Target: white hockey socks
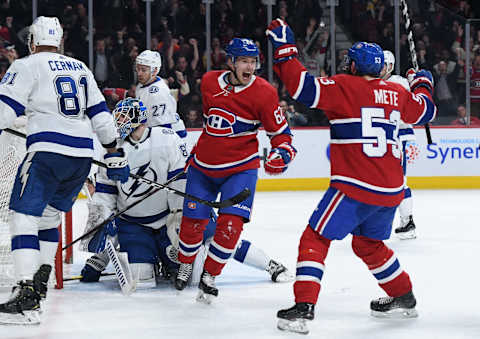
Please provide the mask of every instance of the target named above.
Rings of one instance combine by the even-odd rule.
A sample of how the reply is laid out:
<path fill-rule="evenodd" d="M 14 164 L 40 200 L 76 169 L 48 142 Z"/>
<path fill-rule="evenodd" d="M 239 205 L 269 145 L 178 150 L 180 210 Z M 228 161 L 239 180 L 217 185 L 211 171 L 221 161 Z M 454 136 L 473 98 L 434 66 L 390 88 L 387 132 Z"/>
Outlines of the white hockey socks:
<path fill-rule="evenodd" d="M 255 268 L 262 270 L 267 270 L 270 259 L 263 250 L 253 245 L 249 241 L 245 240 L 241 240 L 238 245 L 234 254 L 234 259 L 242 263 Z"/>

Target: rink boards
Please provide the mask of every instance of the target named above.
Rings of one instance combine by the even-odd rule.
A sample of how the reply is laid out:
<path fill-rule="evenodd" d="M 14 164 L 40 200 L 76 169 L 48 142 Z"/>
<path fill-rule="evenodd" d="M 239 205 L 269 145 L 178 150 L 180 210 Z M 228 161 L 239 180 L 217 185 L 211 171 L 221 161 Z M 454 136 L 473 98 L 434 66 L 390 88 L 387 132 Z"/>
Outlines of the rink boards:
<path fill-rule="evenodd" d="M 480 128 L 465 128 L 435 127 L 431 128 L 433 144 L 428 145 L 423 127 L 415 128 L 416 140 L 407 145 L 408 153 L 408 185 L 413 188 L 422 189 L 459 189 L 480 188 Z M 304 190 L 320 190 L 328 187 L 330 171 L 329 150 L 330 135 L 328 128 L 296 128 L 292 129 L 294 136 L 294 144 L 299 152 L 287 172 L 274 178 L 265 174 L 263 168 L 260 169 L 259 174 L 258 190 L 265 191 Z M 259 134 L 259 152 L 262 157 L 269 153 L 270 147 L 269 140 L 263 129 Z M 202 131 L 198 130 L 188 130 L 187 143 L 191 149 Z"/>

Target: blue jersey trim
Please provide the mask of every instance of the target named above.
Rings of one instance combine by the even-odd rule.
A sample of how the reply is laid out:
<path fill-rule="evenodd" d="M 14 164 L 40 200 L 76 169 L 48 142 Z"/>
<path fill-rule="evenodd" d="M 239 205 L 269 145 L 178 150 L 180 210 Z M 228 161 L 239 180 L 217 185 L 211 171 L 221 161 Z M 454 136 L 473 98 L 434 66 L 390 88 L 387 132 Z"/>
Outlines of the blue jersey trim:
<path fill-rule="evenodd" d="M 155 215 L 144 217 L 135 217 L 124 214 L 121 215 L 120 218 L 125 220 L 131 222 L 139 224 L 149 224 L 157 221 L 168 215 L 171 211 L 168 209 L 160 213 Z"/>
<path fill-rule="evenodd" d="M 307 107 L 311 107 L 313 105 L 316 95 L 315 77 L 314 77 L 307 72 L 305 76 L 303 86 L 299 95 L 296 101 L 300 102 L 307 106 Z"/>
<path fill-rule="evenodd" d="M 242 263 L 244 262 L 246 256 L 251 244 L 249 241 L 243 240 L 242 239 L 241 244 L 237 249 L 234 254 L 234 259 Z"/>
<path fill-rule="evenodd" d="M 38 250 L 40 249 L 38 236 L 34 235 L 17 235 L 12 238 L 11 243 L 11 250 L 13 251 L 19 249 L 33 249 Z"/>
<path fill-rule="evenodd" d="M 296 274 L 297 276 L 302 275 L 306 275 L 316 277 L 320 280 L 321 280 L 323 275 L 323 271 L 321 269 L 313 267 L 309 267 L 305 266 L 306 267 L 298 267 L 296 270 Z"/>
<path fill-rule="evenodd" d="M 117 188 L 116 186 L 99 183 L 97 182 L 95 186 L 95 191 L 99 193 L 113 194 L 117 194 L 119 193 Z"/>
<path fill-rule="evenodd" d="M 38 239 L 41 241 L 54 242 L 58 242 L 59 238 L 59 232 L 57 228 L 50 228 L 52 229 L 40 230 L 38 232 Z"/>
<path fill-rule="evenodd" d="M 209 252 L 213 253 L 214 255 L 223 260 L 227 260 L 231 257 L 231 253 L 226 253 L 216 248 L 212 242 L 209 247 Z"/>
<path fill-rule="evenodd" d="M 34 143 L 39 142 L 44 142 L 53 143 L 75 148 L 85 148 L 93 150 L 93 140 L 89 138 L 71 136 L 56 132 L 42 132 L 34 134 L 27 136 L 27 148 Z"/>
<path fill-rule="evenodd" d="M 99 103 L 88 108 L 87 108 L 86 112 L 87 116 L 91 119 L 96 115 L 102 112 L 105 112 L 110 113 L 105 101 L 103 101 Z"/>
<path fill-rule="evenodd" d="M 184 252 L 191 253 L 195 252 L 200 248 L 201 244 L 195 247 L 186 247 L 185 244 L 184 246 L 180 240 L 179 245 L 179 246 Z"/>
<path fill-rule="evenodd" d="M 254 157 L 241 163 L 235 165 L 219 168 L 211 168 L 200 165 L 196 160 L 195 162 L 195 156 L 193 159 L 194 162 L 197 167 L 210 171 L 222 171 L 238 167 L 242 166 L 248 163 L 256 160 L 260 158 L 259 157 L 258 155 Z"/>
<path fill-rule="evenodd" d="M 179 130 L 175 132 L 177 133 L 177 134 L 181 139 L 182 137 L 182 139 L 187 137 L 187 131 L 185 130 Z"/>
<path fill-rule="evenodd" d="M 417 125 L 423 125 L 431 121 L 434 116 L 436 112 L 436 106 L 426 95 L 422 94 L 417 95 L 425 100 L 424 101 L 426 106 L 425 112 L 421 118 L 416 124 Z"/>
<path fill-rule="evenodd" d="M 362 134 L 362 122 L 352 122 L 350 123 L 344 123 L 332 124 L 330 128 L 331 132 L 331 139 L 340 139 L 344 140 L 355 139 L 376 140 L 378 138 L 373 136 L 368 136 L 364 137 Z M 395 141 L 393 133 L 394 134 L 396 127 L 395 125 L 391 124 L 373 121 L 372 124 L 373 127 L 379 127 L 385 130 L 387 140 Z"/>
<path fill-rule="evenodd" d="M 390 266 L 383 271 L 375 274 L 373 274 L 377 280 L 381 280 L 386 278 L 393 274 L 394 272 L 400 268 L 400 265 L 398 259 L 396 259 Z"/>
<path fill-rule="evenodd" d="M 183 168 L 179 168 L 179 169 L 172 171 L 168 172 L 167 176 L 167 180 L 169 180 L 173 177 L 179 173 L 183 172 L 184 170 Z M 180 177 L 175 180 L 177 180 L 186 178 L 185 174 L 184 176 L 180 176 Z"/>
<path fill-rule="evenodd" d="M 9 97 L 4 95 L 0 95 L 0 100 L 2 101 L 13 109 L 18 117 L 19 116 L 24 115 L 25 107 L 26 106 L 24 106 L 15 100 Z"/>

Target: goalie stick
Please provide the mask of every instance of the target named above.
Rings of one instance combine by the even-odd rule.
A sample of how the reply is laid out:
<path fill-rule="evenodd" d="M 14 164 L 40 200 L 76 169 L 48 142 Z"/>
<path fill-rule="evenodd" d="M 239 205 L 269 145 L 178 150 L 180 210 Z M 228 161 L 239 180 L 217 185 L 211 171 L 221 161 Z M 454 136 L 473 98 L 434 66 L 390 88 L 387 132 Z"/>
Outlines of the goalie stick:
<path fill-rule="evenodd" d="M 415 45 L 413 38 L 413 31 L 414 30 L 410 29 L 411 22 L 408 11 L 408 6 L 406 0 L 400 0 L 402 4 L 403 8 L 402 12 L 404 16 L 405 22 L 405 27 L 407 34 L 407 39 L 408 39 L 410 55 L 413 67 L 416 72 L 419 70 L 419 67 L 416 54 Z M 433 143 L 431 135 L 430 128 L 428 123 L 424 125 L 428 144 L 432 144 Z"/>
<path fill-rule="evenodd" d="M 84 277 L 81 275 L 74 275 L 76 276 L 71 276 L 63 279 L 63 282 L 73 281 L 80 280 Z M 101 277 L 111 276 L 115 275 L 115 273 L 101 273 Z"/>
<path fill-rule="evenodd" d="M 61 250 L 65 250 L 86 237 L 95 232 L 99 229 L 111 222 L 118 217 L 135 206 L 149 197 L 153 195 L 163 188 L 156 188 L 144 197 L 127 206 L 123 209 L 112 215 L 105 220 L 101 223 L 91 229 L 70 243 L 65 245 Z M 168 180 L 164 185 L 166 186 L 179 178 L 179 177 L 185 173 L 183 171 Z"/>
<path fill-rule="evenodd" d="M 246 188 L 236 195 L 230 198 L 220 201 L 208 201 L 181 191 L 175 189 L 143 177 L 136 174 L 130 173 L 129 177 L 139 180 L 139 181 L 156 188 L 164 189 L 174 194 L 176 194 L 188 199 L 201 203 L 210 207 L 219 209 L 232 206 L 239 203 L 243 201 L 249 197 L 251 192 L 248 188 Z M 7 128 L 3 130 L 9 133 L 26 139 L 27 136 L 23 133 Z M 94 159 L 93 158 L 92 163 L 100 167 L 107 168 L 106 164 L 103 163 Z"/>

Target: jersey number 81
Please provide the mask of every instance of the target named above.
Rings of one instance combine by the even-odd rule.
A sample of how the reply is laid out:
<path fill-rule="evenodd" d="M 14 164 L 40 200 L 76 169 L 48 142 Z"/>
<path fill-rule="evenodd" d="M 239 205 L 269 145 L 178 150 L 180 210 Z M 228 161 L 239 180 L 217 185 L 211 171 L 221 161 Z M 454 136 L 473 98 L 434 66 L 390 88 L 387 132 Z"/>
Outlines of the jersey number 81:
<path fill-rule="evenodd" d="M 72 77 L 68 76 L 60 76 L 55 79 L 54 83 L 58 98 L 59 107 L 59 111 L 66 116 L 71 117 L 77 117 L 81 114 L 83 114 L 86 109 L 88 100 L 87 89 L 87 76 L 81 76 L 78 82 L 79 86 L 83 87 L 85 102 L 82 109 L 78 96 L 78 89 L 77 85 L 75 81 Z"/>

